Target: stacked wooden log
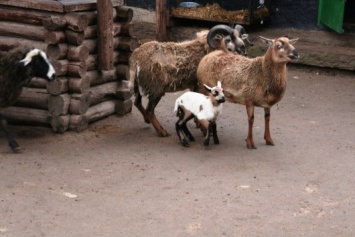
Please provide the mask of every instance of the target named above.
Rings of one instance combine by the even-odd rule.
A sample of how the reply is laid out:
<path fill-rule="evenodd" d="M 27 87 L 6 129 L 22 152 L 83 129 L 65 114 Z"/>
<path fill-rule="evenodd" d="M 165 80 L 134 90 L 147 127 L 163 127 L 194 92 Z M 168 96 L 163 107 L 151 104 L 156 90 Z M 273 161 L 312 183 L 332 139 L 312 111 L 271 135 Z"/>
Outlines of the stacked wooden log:
<path fill-rule="evenodd" d="M 44 79 L 35 78 L 29 87 L 25 88 L 15 106 L 3 110 L 3 114 L 12 122 L 49 126 L 56 132 L 62 132 L 69 130 L 81 131 L 87 128 L 89 123 L 100 119 L 114 113 L 121 115 L 131 112 L 132 106 L 131 95 L 128 88 L 128 75 L 129 71 L 128 62 L 131 53 L 137 46 L 137 42 L 132 35 L 132 24 L 133 10 L 121 4 L 112 8 L 112 36 L 112 45 L 109 45 L 113 53 L 112 62 L 114 66 L 103 70 L 98 66 L 99 56 L 98 52 L 100 41 L 98 37 L 98 15 L 96 10 L 73 12 L 63 14 L 33 10 L 20 10 L 20 8 L 0 7 L 0 24 L 0 47 L 10 47 L 14 45 L 26 45 L 32 47 L 37 47 L 47 52 L 48 56 L 54 67 L 58 77 L 55 81 L 48 83 Z"/>

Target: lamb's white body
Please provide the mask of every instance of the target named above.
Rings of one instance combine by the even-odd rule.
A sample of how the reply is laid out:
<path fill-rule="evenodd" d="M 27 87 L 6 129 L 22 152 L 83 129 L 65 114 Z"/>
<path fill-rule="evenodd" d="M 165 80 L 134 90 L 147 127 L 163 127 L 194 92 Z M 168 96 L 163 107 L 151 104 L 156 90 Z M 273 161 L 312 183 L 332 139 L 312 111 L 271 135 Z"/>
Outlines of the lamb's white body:
<path fill-rule="evenodd" d="M 215 144 L 219 144 L 219 140 L 217 135 L 216 124 L 216 119 L 221 113 L 225 99 L 222 87 L 221 86 L 221 82 L 218 81 L 215 87 L 211 88 L 206 85 L 203 86 L 209 92 L 208 96 L 195 92 L 186 92 L 182 95 L 175 101 L 175 105 L 174 110 L 179 119 L 176 123 L 176 128 L 177 134 L 183 146 L 189 146 L 187 139 L 191 141 L 195 140 L 194 138 L 188 129 L 186 123 L 193 118 L 196 118 L 204 133 L 205 137 L 204 145 L 208 147 L 211 134 L 212 134 Z"/>
<path fill-rule="evenodd" d="M 218 106 L 213 106 L 212 102 L 208 96 L 196 92 L 192 92 L 188 91 L 190 92 L 186 92 L 177 99 L 175 103 L 174 111 L 176 114 L 179 106 L 183 106 L 186 110 L 188 110 L 197 117 L 198 120 L 202 120 L 204 119 L 210 121 L 215 121 L 217 118 L 221 113 L 223 106 L 223 104 L 218 104 Z"/>

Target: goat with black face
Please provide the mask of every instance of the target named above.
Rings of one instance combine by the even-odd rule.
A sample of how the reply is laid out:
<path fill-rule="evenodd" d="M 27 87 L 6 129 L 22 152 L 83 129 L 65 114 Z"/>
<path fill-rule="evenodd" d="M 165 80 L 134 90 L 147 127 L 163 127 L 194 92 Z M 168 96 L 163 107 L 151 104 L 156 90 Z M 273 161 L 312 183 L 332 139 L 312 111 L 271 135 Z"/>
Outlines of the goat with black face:
<path fill-rule="evenodd" d="M 6 127 L 6 121 L 1 113 L 1 109 L 11 106 L 17 100 L 21 93 L 24 86 L 30 83 L 31 79 L 34 77 L 40 77 L 48 80 L 49 81 L 54 80 L 56 76 L 55 71 L 52 65 L 49 61 L 46 54 L 42 50 L 36 49 L 31 49 L 23 47 L 19 47 L 8 52 L 0 51 L 0 127 L 5 133 L 10 146 L 14 151 L 19 149 L 19 145 L 14 139 Z"/>

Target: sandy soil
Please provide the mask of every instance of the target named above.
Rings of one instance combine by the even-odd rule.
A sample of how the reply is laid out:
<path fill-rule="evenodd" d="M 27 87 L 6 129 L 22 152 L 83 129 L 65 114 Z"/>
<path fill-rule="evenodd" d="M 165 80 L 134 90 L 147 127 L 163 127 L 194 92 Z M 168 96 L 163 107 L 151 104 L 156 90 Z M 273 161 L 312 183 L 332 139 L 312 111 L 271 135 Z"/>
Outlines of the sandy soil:
<path fill-rule="evenodd" d="M 81 133 L 69 132 L 55 135 L 50 128 L 11 126 L 11 130 L 22 147 L 22 153 L 14 154 L 7 145 L 4 135 L 0 132 L 0 237 L 35 236 L 68 236 L 212 236 L 355 236 L 355 192 L 353 187 L 355 164 L 355 111 L 354 106 L 355 76 L 349 72 L 292 65 L 289 70 L 289 85 L 284 99 L 272 109 L 271 122 L 271 133 L 276 144 L 273 148 L 264 144 L 263 135 L 264 125 L 262 109 L 257 109 L 254 133 L 257 150 L 248 150 L 245 145 L 247 127 L 246 112 L 243 106 L 226 103 L 218 124 L 218 128 L 221 145 L 202 146 L 203 138 L 199 130 L 191 123 L 191 129 L 197 140 L 187 149 L 180 145 L 174 129 L 176 118 L 173 114 L 173 103 L 182 92 L 167 94 L 157 107 L 158 118 L 171 135 L 166 138 L 157 137 L 153 128 L 145 123 L 136 108 L 125 117 L 112 116 L 90 125 L 89 129 Z M 136 24 L 136 35 L 141 44 L 155 38 L 155 24 Z M 169 32 L 169 39 L 179 41 L 191 38 L 201 28 L 181 27 Z"/>
<path fill-rule="evenodd" d="M 23 150 L 15 155 L 7 145 L 4 135 L 0 135 L 0 237 L 30 236 L 187 236 L 355 236 L 355 191 L 354 187 L 355 167 L 355 79 L 353 73 L 327 69 L 291 66 L 288 75 L 289 84 L 284 99 L 272 108 L 271 130 L 276 146 L 265 146 L 263 138 L 263 109 L 256 109 L 254 137 L 258 150 L 248 150 L 245 145 L 247 126 L 245 107 L 239 105 L 226 103 L 218 125 L 221 144 L 206 148 L 202 145 L 203 137 L 191 122 L 191 129 L 197 140 L 187 149 L 180 145 L 174 130 L 175 118 L 172 111 L 174 101 L 181 93 L 166 94 L 157 108 L 158 117 L 163 125 L 172 135 L 165 138 L 157 137 L 153 128 L 144 122 L 137 109 L 133 108 L 132 113 L 122 117 L 112 116 L 93 124 L 83 133 L 67 132 L 63 134 L 55 134 L 48 128 L 9 126 Z"/>

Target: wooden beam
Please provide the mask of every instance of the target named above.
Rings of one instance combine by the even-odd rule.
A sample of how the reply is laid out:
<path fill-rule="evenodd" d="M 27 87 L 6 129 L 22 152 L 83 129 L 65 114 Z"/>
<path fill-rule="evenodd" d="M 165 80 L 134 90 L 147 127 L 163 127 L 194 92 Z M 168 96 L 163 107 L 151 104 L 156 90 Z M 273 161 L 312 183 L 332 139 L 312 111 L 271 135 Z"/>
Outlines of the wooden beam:
<path fill-rule="evenodd" d="M 113 70 L 113 36 L 112 32 L 113 26 L 113 13 L 112 8 L 113 8 L 111 0 L 98 0 L 97 5 L 98 30 L 98 50 L 99 70 Z"/>
<path fill-rule="evenodd" d="M 156 0 L 156 22 L 157 26 L 156 39 L 158 41 L 167 41 L 167 29 L 166 31 L 167 23 L 167 9 L 166 0 Z"/>

